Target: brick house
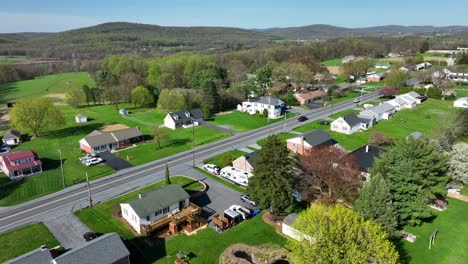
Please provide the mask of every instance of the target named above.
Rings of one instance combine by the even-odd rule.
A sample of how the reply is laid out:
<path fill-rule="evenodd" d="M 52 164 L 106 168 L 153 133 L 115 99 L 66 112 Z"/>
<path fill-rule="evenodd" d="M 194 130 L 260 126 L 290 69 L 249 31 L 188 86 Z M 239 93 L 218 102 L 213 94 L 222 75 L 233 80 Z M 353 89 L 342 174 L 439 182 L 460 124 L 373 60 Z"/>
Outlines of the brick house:
<path fill-rule="evenodd" d="M 326 94 L 325 92 L 321 90 L 316 90 L 318 91 L 314 91 L 300 94 L 296 94 L 295 97 L 301 105 L 308 104 L 313 102 L 324 97 Z"/>
<path fill-rule="evenodd" d="M 303 155 L 313 148 L 325 146 L 332 146 L 336 144 L 336 142 L 329 134 L 322 130 L 319 129 L 302 135 L 298 137 L 292 138 L 287 140 L 287 147 L 291 152 L 296 153 L 300 155 Z"/>
<path fill-rule="evenodd" d="M 92 132 L 86 137 L 79 141 L 80 145 L 80 149 L 84 151 L 89 154 L 96 154 L 102 152 L 110 151 L 124 148 L 143 141 L 143 135 L 139 129 L 140 128 L 129 128 L 125 129 L 111 132 L 103 132 L 96 130 Z"/>

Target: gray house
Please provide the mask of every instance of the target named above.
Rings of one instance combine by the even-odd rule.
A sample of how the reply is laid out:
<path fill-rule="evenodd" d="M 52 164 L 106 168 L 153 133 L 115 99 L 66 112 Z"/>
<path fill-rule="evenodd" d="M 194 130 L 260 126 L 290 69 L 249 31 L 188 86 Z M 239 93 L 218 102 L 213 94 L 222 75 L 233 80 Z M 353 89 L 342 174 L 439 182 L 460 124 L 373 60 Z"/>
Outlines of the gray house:
<path fill-rule="evenodd" d="M 379 105 L 360 112 L 360 116 L 366 117 L 375 118 L 376 121 L 379 121 L 383 119 L 390 119 L 394 114 L 396 110 L 394 105 L 388 103 L 384 103 Z"/>

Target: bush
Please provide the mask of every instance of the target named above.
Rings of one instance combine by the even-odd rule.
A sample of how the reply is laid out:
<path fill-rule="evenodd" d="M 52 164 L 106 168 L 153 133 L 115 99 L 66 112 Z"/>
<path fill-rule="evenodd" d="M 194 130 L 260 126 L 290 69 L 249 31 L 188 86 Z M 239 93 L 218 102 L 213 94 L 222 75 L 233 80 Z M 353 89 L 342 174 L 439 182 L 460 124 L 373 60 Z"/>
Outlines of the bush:
<path fill-rule="evenodd" d="M 223 167 L 230 166 L 231 166 L 233 161 L 235 160 L 234 156 L 230 153 L 225 153 L 222 157 L 221 164 Z"/>
<path fill-rule="evenodd" d="M 294 94 L 290 93 L 289 93 L 283 97 L 282 98 L 282 99 L 285 103 L 286 105 L 293 106 L 299 106 L 300 104 L 295 97 Z"/>
<path fill-rule="evenodd" d="M 369 143 L 375 145 L 379 146 L 384 145 L 389 145 L 393 144 L 393 140 L 387 137 L 383 132 L 377 131 L 371 134 L 369 138 Z"/>
<path fill-rule="evenodd" d="M 262 114 L 262 118 L 263 116 L 264 118 L 268 117 L 268 110 L 266 109 L 264 109 Z"/>

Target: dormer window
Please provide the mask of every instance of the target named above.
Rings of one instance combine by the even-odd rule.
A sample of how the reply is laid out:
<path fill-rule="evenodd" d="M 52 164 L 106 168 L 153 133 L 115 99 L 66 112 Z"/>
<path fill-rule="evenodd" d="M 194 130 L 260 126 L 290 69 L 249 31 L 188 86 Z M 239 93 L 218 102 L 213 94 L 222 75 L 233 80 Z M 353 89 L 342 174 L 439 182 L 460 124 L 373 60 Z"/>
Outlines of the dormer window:
<path fill-rule="evenodd" d="M 174 115 L 173 117 L 176 121 L 177 119 L 178 121 L 179 117 L 178 115 Z"/>
<path fill-rule="evenodd" d="M 186 117 L 190 117 L 190 115 L 191 117 L 190 112 L 187 112 L 185 113 Z"/>

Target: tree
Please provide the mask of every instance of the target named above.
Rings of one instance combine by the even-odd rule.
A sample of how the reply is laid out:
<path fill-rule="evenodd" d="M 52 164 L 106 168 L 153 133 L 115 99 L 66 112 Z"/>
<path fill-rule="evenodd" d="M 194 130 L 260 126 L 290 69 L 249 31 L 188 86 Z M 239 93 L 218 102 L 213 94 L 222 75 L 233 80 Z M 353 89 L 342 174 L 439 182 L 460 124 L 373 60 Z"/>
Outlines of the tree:
<path fill-rule="evenodd" d="M 421 220 L 433 216 L 433 211 L 427 205 L 428 200 L 439 197 L 443 197 L 446 193 L 445 186 L 448 180 L 447 173 L 447 165 L 448 159 L 446 155 L 436 150 L 434 146 L 424 139 L 416 139 L 410 136 L 407 140 L 398 142 L 391 150 L 382 154 L 380 158 L 376 159 L 374 163 L 374 167 L 370 170 L 371 175 L 381 174 L 388 185 L 399 214 L 399 224 L 402 225 L 408 224 L 413 225 L 421 224 Z"/>
<path fill-rule="evenodd" d="M 216 85 L 213 81 L 208 81 L 204 83 L 202 100 L 201 104 L 203 109 L 207 109 L 204 111 L 208 111 L 209 115 L 204 117 L 207 118 L 212 114 L 217 112 L 220 108 L 220 98 Z"/>
<path fill-rule="evenodd" d="M 379 94 L 383 96 L 388 98 L 391 97 L 395 96 L 397 93 L 397 92 L 396 88 L 392 87 L 384 87 L 379 90 Z"/>
<path fill-rule="evenodd" d="M 393 198 L 385 181 L 380 174 L 378 174 L 371 177 L 370 181 L 365 183 L 363 188 L 360 192 L 359 196 L 355 202 L 353 209 L 367 220 L 371 220 L 379 224 L 384 228 L 392 238 L 398 237 L 397 229 L 398 225 L 398 214 L 396 206 L 393 202 Z"/>
<path fill-rule="evenodd" d="M 450 174 L 452 178 L 456 181 L 463 182 L 463 184 L 468 185 L 468 144 L 460 142 L 454 145 L 450 154 L 449 169 Z"/>
<path fill-rule="evenodd" d="M 166 185 L 170 185 L 171 183 L 169 171 L 168 164 L 166 161 L 165 166 L 165 177 Z"/>
<path fill-rule="evenodd" d="M 65 121 L 63 116 L 59 109 L 48 99 L 44 98 L 36 98 L 34 99 L 24 99 L 17 101 L 10 113 L 12 127 L 19 129 L 23 129 L 31 131 L 35 137 L 38 137 L 41 132 L 45 129 L 51 129 L 63 125 Z"/>
<path fill-rule="evenodd" d="M 456 115 L 452 126 L 453 128 L 454 135 L 458 138 L 463 137 L 468 137 L 468 109 L 459 109 L 456 113 Z"/>
<path fill-rule="evenodd" d="M 104 91 L 106 99 L 113 105 L 114 105 L 117 111 L 119 108 L 119 104 L 122 100 L 121 94 L 118 86 L 109 86 L 111 87 L 106 87 Z"/>
<path fill-rule="evenodd" d="M 399 260 L 398 254 L 394 246 L 388 239 L 388 234 L 383 230 L 381 226 L 371 221 L 367 221 L 362 217 L 351 210 L 340 206 L 326 206 L 319 204 L 313 204 L 310 208 L 300 213 L 293 225 L 294 228 L 309 238 L 311 242 L 305 241 L 298 241 L 290 238 L 287 242 L 286 246 L 291 252 L 293 257 L 294 263 L 302 264 L 311 263 L 355 263 L 360 264 L 377 263 L 396 264 Z"/>
<path fill-rule="evenodd" d="M 162 148 L 161 147 L 161 143 L 170 139 L 170 134 L 168 128 L 156 125 L 153 125 L 151 129 L 151 133 L 156 143 L 158 149 Z"/>
<path fill-rule="evenodd" d="M 235 158 L 230 152 L 227 152 L 223 154 L 221 161 L 221 165 L 224 167 L 228 166 L 232 166 L 232 162 L 236 159 Z"/>
<path fill-rule="evenodd" d="M 385 79 L 384 81 L 386 86 L 397 89 L 402 87 L 406 85 L 405 84 L 408 78 L 408 74 L 402 71 L 397 71 L 393 73 L 388 75 Z"/>
<path fill-rule="evenodd" d="M 293 106 L 298 106 L 300 105 L 298 101 L 294 95 L 293 93 L 289 93 L 282 98 L 282 99 L 285 103 L 286 105 Z"/>
<path fill-rule="evenodd" d="M 65 99 L 68 104 L 74 107 L 77 107 L 83 104 L 86 100 L 86 96 L 83 91 L 84 90 L 78 89 L 72 89 L 68 91 L 67 91 Z"/>
<path fill-rule="evenodd" d="M 288 151 L 284 142 L 279 139 L 276 135 L 273 135 L 268 137 L 265 144 L 258 152 L 258 156 L 256 162 L 256 166 L 254 170 L 254 176 L 249 179 L 248 192 L 252 198 L 259 200 L 261 208 L 270 208 L 271 212 L 276 213 L 287 211 L 285 210 L 293 204 L 292 190 L 295 177 L 293 172 L 292 161 L 288 156 Z"/>
<path fill-rule="evenodd" d="M 131 91 L 131 99 L 134 104 L 142 107 L 145 106 L 149 106 L 153 104 L 154 103 L 154 99 L 152 94 L 151 93 L 146 87 L 142 86 L 137 86 L 136 88 Z"/>
<path fill-rule="evenodd" d="M 162 90 L 159 96 L 157 107 L 159 110 L 172 111 L 176 111 L 181 110 L 185 108 L 185 100 L 184 95 L 181 91 L 174 89 L 165 89 L 163 90 Z"/>
<path fill-rule="evenodd" d="M 264 66 L 256 70 L 256 79 L 259 84 L 265 89 L 269 87 L 271 83 L 272 75 L 272 71 L 271 66 L 267 64 L 267 65 Z"/>
<path fill-rule="evenodd" d="M 312 79 L 312 74 L 310 70 L 306 66 L 301 63 L 282 63 L 275 66 L 272 71 L 272 75 L 273 79 L 279 82 L 285 83 L 289 87 L 292 83 L 299 84 L 304 84 L 309 83 Z"/>
<path fill-rule="evenodd" d="M 424 53 L 428 51 L 429 49 L 429 43 L 426 39 L 421 45 L 419 51 L 420 53 Z"/>
<path fill-rule="evenodd" d="M 460 65 L 468 65 L 468 53 L 463 52 L 459 52 L 461 53 L 458 53 L 457 60 L 457 64 Z"/>
<path fill-rule="evenodd" d="M 381 146 L 382 145 L 389 145 L 393 144 L 393 140 L 387 137 L 384 133 L 379 131 L 374 131 L 376 132 L 372 132 L 369 138 L 369 143 L 375 145 Z"/>
<path fill-rule="evenodd" d="M 352 156 L 347 155 L 337 148 L 331 147 L 321 147 L 317 148 L 313 148 L 300 157 L 300 164 L 301 168 L 304 173 L 303 185 L 307 195 L 319 198 L 325 202 L 330 203 L 334 203 L 341 199 L 347 201 L 354 201 L 358 194 L 358 190 L 361 184 L 360 170 L 358 171 Z"/>

